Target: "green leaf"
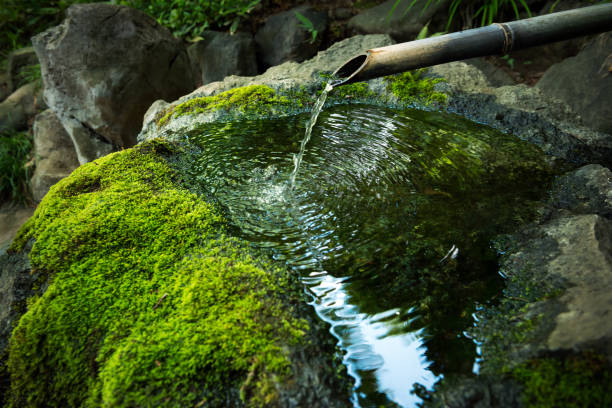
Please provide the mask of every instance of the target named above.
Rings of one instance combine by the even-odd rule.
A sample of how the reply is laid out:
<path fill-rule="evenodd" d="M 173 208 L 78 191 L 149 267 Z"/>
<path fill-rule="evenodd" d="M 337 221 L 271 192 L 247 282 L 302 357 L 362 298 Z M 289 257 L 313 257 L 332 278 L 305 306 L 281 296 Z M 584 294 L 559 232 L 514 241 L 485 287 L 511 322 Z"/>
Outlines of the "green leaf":
<path fill-rule="evenodd" d="M 395 10 L 401 1 L 402 0 L 396 0 L 390 10 L 386 17 L 387 23 L 389 23 L 392 15 L 395 11 Z M 414 0 L 411 5 L 408 7 L 410 7 L 414 4 Z"/>
<path fill-rule="evenodd" d="M 450 26 L 458 8 L 461 4 L 461 0 L 453 0 L 453 1 L 450 6 L 449 11 L 449 15 L 446 26 L 445 31 L 449 31 L 450 27 Z"/>
<path fill-rule="evenodd" d="M 233 21 L 230 27 L 230 33 L 233 34 L 237 31 L 240 21 L 240 20 L 237 16 Z"/>
<path fill-rule="evenodd" d="M 422 28 L 418 34 L 416 38 L 416 40 L 424 39 L 427 38 L 429 21 Z"/>
<path fill-rule="evenodd" d="M 561 0 L 556 0 L 551 6 L 549 9 L 549 13 L 555 12 L 554 11 L 554 10 L 557 5 L 560 1 Z"/>
<path fill-rule="evenodd" d="M 298 19 L 302 24 L 303 27 L 309 31 L 314 30 L 314 27 L 311 21 L 306 17 L 300 13 L 296 11 L 294 13 Z"/>
<path fill-rule="evenodd" d="M 310 42 L 312 45 L 315 41 L 318 34 L 318 30 L 315 29 L 314 26 L 310 20 L 299 12 L 295 11 L 294 13 L 300 22 L 302 27 L 308 31 L 311 35 L 312 37 Z"/>

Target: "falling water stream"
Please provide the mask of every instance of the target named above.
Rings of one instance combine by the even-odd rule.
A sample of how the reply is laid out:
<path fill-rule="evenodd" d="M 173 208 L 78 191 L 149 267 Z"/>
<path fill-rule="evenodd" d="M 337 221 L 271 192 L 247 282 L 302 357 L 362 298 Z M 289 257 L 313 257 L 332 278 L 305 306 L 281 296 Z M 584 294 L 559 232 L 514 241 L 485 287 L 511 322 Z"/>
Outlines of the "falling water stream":
<path fill-rule="evenodd" d="M 307 144 L 311 138 L 312 130 L 325 103 L 328 94 L 333 88 L 332 84 L 328 82 L 325 86 L 321 94 L 315 103 L 311 112 L 311 115 L 307 125 L 304 137 L 301 142 L 300 146 L 300 150 L 298 154 L 294 156 L 294 169 L 291 175 L 291 186 L 295 187 L 295 180 L 306 149 Z"/>
<path fill-rule="evenodd" d="M 497 272 L 497 253 L 492 247 L 491 238 L 530 217 L 544 187 L 540 181 L 548 175 L 541 153 L 529 144 L 453 115 L 413 110 L 397 110 L 365 105 L 331 107 L 322 111 L 315 127 L 317 112 L 280 119 L 248 121 L 208 125 L 187 135 L 200 151 L 190 174 L 200 192 L 222 208 L 237 234 L 299 274 L 318 317 L 328 322 L 344 353 L 344 362 L 355 381 L 354 405 L 364 407 L 395 406 L 414 407 L 420 399 L 410 392 L 416 382 L 429 389 L 440 377 L 472 373 L 478 349 L 465 330 L 474 325 L 473 314 L 478 305 L 494 301 L 503 280 Z"/>

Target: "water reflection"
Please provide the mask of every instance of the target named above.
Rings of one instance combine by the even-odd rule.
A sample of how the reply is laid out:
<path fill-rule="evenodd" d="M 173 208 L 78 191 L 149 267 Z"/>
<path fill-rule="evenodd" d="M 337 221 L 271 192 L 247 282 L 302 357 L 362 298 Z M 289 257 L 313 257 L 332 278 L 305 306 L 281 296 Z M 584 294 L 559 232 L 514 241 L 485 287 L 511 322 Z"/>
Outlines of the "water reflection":
<path fill-rule="evenodd" d="M 358 307 L 352 303 L 343 283 L 346 278 L 335 278 L 326 274 L 302 278 L 313 294 L 312 304 L 320 317 L 331 325 L 331 332 L 339 341 L 339 346 L 345 351 L 344 360 L 350 375 L 356 379 L 355 387 L 358 391 L 354 398 L 357 406 L 392 406 L 392 401 L 406 407 L 416 406 L 418 398 L 410 393 L 411 385 L 417 382 L 429 386 L 433 385 L 437 378 L 428 370 L 418 333 L 406 333 L 389 337 L 387 323 L 389 317 L 399 316 L 399 310 L 390 310 L 380 314 L 370 316 L 364 313 L 360 313 Z"/>
<path fill-rule="evenodd" d="M 295 188 L 291 188 L 292 154 L 298 151 L 307 116 L 209 126 L 189 135 L 201 150 L 191 176 L 205 195 L 225 210 L 237 233 L 298 272 L 311 294 L 313 306 L 321 318 L 329 322 L 345 353 L 344 361 L 356 381 L 355 405 L 363 406 L 414 406 L 418 400 L 409 392 L 415 381 L 430 387 L 440 375 L 471 374 L 476 356 L 475 344 L 463 334 L 473 323 L 474 305 L 491 301 L 501 286 L 496 253 L 490 247 L 490 239 L 513 223 L 527 220 L 549 174 L 538 150 L 515 139 L 449 115 L 368 107 L 335 107 L 322 112 L 295 181 Z"/>

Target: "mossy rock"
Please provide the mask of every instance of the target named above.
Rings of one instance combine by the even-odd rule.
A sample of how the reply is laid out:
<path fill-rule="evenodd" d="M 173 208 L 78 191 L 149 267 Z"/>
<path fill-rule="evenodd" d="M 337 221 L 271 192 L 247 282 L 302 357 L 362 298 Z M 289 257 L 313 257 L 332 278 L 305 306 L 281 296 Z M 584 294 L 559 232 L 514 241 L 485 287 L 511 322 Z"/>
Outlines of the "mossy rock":
<path fill-rule="evenodd" d="M 322 75 L 308 86 L 271 87 L 267 84 L 259 83 L 238 87 L 210 95 L 199 96 L 195 93 L 168 104 L 164 103 L 145 115 L 145 122 L 138 141 L 150 140 L 160 136 L 170 140 L 179 140 L 185 132 L 205 124 L 257 119 L 278 118 L 310 111 L 328 83 L 334 79 L 328 75 Z M 446 102 L 446 95 L 436 90 L 434 85 L 445 80 L 423 77 L 426 70 L 423 69 L 368 82 L 360 82 L 337 87 L 330 92 L 325 106 L 344 104 L 367 104 L 400 108 L 411 107 L 429 108 L 443 106 Z"/>
<path fill-rule="evenodd" d="M 260 116 L 266 116 L 274 113 L 278 110 L 289 107 L 295 103 L 290 101 L 287 97 L 279 95 L 270 87 L 263 85 L 252 85 L 243 87 L 232 89 L 215 96 L 207 96 L 194 98 L 163 111 L 158 114 L 156 121 L 159 126 L 163 126 L 173 117 L 179 117 L 188 114 L 192 115 L 200 113 L 210 112 L 224 110 L 228 112 L 233 110 L 240 114 L 254 114 Z"/>
<path fill-rule="evenodd" d="M 32 268 L 48 277 L 49 285 L 42 295 L 29 298 L 27 310 L 13 331 L 9 346 L 8 367 L 11 380 L 7 406 L 107 406 L 282 406 L 297 395 L 319 406 L 348 404 L 348 381 L 340 374 L 343 368 L 333 357 L 335 349 L 332 342 L 316 344 L 317 323 L 305 312 L 302 288 L 294 277 L 226 233 L 225 221 L 215 207 L 181 186 L 181 174 L 164 158 L 184 153 L 179 147 L 163 142 L 153 142 L 110 155 L 78 168 L 72 175 L 55 185 L 39 206 L 33 217 L 25 224 L 10 250 L 19 251 L 27 241 L 35 240 L 30 256 Z M 310 375 L 330 388 L 318 398 L 299 388 L 310 384 L 302 376 Z M 331 389 L 338 398 L 330 401 Z"/>

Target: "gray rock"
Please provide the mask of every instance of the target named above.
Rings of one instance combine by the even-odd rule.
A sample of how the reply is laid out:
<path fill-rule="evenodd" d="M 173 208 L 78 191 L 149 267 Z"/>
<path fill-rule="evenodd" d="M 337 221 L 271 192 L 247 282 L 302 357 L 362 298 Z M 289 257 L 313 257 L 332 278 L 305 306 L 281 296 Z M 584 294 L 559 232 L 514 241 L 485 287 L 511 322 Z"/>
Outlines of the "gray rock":
<path fill-rule="evenodd" d="M 437 65 L 430 68 L 427 74 L 428 76 L 444 78 L 446 82 L 441 83 L 438 87 L 443 91 L 449 93 L 452 99 L 460 100 L 467 94 L 480 94 L 494 97 L 499 104 L 515 109 L 520 109 L 531 112 L 538 112 L 541 116 L 545 116 L 559 121 L 564 120 L 579 121 L 580 119 L 569 107 L 560 101 L 549 98 L 544 95 L 536 88 L 532 88 L 522 84 L 517 85 L 497 86 L 489 78 L 477 65 L 471 62 L 475 60 L 468 60 Z"/>
<path fill-rule="evenodd" d="M 103 144 L 125 147 L 134 145 L 143 115 L 152 102 L 159 98 L 176 98 L 192 90 L 194 82 L 188 56 L 180 42 L 150 17 L 132 8 L 102 3 L 73 5 L 67 11 L 67 16 L 63 23 L 33 37 L 32 42 L 41 63 L 45 99 L 62 122 L 75 143 L 81 163 L 95 159 L 99 153 L 109 150 Z"/>
<path fill-rule="evenodd" d="M 138 138 L 139 142 L 158 137 L 171 137 L 179 134 L 182 130 L 191 128 L 200 123 L 207 123 L 215 120 L 219 117 L 216 112 L 193 115 L 186 115 L 169 122 L 160 133 L 155 123 L 156 116 L 163 110 L 180 104 L 192 98 L 214 95 L 238 87 L 258 84 L 267 85 L 275 89 L 290 90 L 296 90 L 302 87 L 309 89 L 320 86 L 321 79 L 320 74 L 330 74 L 352 57 L 368 49 L 393 44 L 393 40 L 388 35 L 370 35 L 366 36 L 355 36 L 336 43 L 326 50 L 320 52 L 313 58 L 300 64 L 292 61 L 270 68 L 263 74 L 253 77 L 230 76 L 219 82 L 214 82 L 199 88 L 193 92 L 173 102 L 157 101 L 151 106 L 144 116 L 143 127 Z M 379 84 L 380 80 L 373 80 L 373 84 Z"/>
<path fill-rule="evenodd" d="M 328 22 L 326 13 L 316 11 L 311 7 L 304 5 L 269 17 L 262 28 L 256 33 L 255 38 L 258 48 L 258 53 L 261 65 L 267 67 L 278 65 L 286 61 L 292 61 L 301 62 L 315 55 L 326 31 Z M 310 32 L 305 28 L 295 13 L 299 13 L 309 20 L 318 33 L 314 41 Z"/>
<path fill-rule="evenodd" d="M 33 128 L 34 147 L 36 168 L 30 184 L 33 199 L 40 202 L 51 186 L 71 173 L 79 164 L 78 158 L 72 140 L 57 117 L 53 113 L 51 110 L 47 110 L 37 115 Z"/>
<path fill-rule="evenodd" d="M 3 294 L 0 297 L 0 353 L 5 350 L 8 344 L 8 339 L 12 330 L 11 306 L 15 298 L 13 290 L 17 276 L 24 276 L 28 274 L 30 268 L 28 259 L 22 257 L 10 256 L 5 253 L 0 258 L 0 294 Z"/>
<path fill-rule="evenodd" d="M 19 76 L 21 69 L 25 67 L 38 64 L 38 59 L 32 46 L 15 50 L 9 54 L 7 62 L 7 72 L 9 76 L 9 88 L 11 92 L 16 89 L 21 79 Z"/>
<path fill-rule="evenodd" d="M 612 327 L 609 323 L 609 316 L 612 311 L 612 299 L 610 295 L 612 288 L 612 221 L 594 214 L 562 216 L 540 225 L 529 227 L 516 235 L 517 239 L 513 252 L 507 256 L 502 267 L 503 273 L 511 279 L 529 279 L 530 291 L 543 284 L 552 289 L 562 289 L 563 294 L 556 298 L 539 300 L 525 305 L 527 311 L 522 318 L 534 322 L 528 343 L 514 342 L 510 344 L 508 364 L 515 365 L 534 357 L 554 351 L 580 351 L 595 350 L 605 354 L 612 362 Z"/>
<path fill-rule="evenodd" d="M 29 120 L 35 116 L 42 106 L 37 105 L 43 101 L 38 97 L 40 89 L 38 84 L 34 83 L 30 83 L 23 86 L 18 89 L 7 98 L 0 104 L 0 131 L 7 130 L 22 130 L 27 128 Z"/>
<path fill-rule="evenodd" d="M 612 76 L 609 71 L 612 64 L 612 34 L 606 33 L 597 37 L 592 41 L 576 56 L 565 60 L 550 67 L 536 85 L 544 94 L 562 100 L 581 116 L 587 126 L 599 131 L 612 134 Z"/>
<path fill-rule="evenodd" d="M 342 7 L 338 8 L 329 9 L 328 14 L 331 19 L 338 20 L 344 20 L 348 19 L 353 16 L 353 12 L 348 8 L 343 8 Z"/>
<path fill-rule="evenodd" d="M 37 163 L 41 160 L 43 160 L 50 156 L 52 152 L 60 150 L 67 154 L 71 154 L 76 161 L 76 154 L 71 140 L 57 117 L 51 110 L 47 109 L 36 116 L 33 126 L 34 153 Z"/>
<path fill-rule="evenodd" d="M 31 217 L 34 211 L 34 208 L 29 206 L 22 206 L 9 202 L 0 206 L 0 255 L 2 255 L 6 250 L 15 236 L 20 227 Z"/>
<path fill-rule="evenodd" d="M 595 288 L 599 285 L 608 286 L 612 283 L 612 221 L 595 214 L 588 214 L 558 218 L 542 226 L 544 237 L 555 239 L 557 251 L 553 256 L 547 255 L 546 265 L 543 271 L 547 276 L 554 276 L 560 278 L 569 286 L 589 286 Z"/>
<path fill-rule="evenodd" d="M 171 107 L 169 103 L 163 100 L 157 100 L 151 105 L 145 114 L 143 118 L 142 128 L 141 132 L 138 137 L 138 141 L 141 142 L 143 141 L 143 133 L 145 133 L 145 129 L 148 131 L 155 127 L 155 121 L 158 114 L 169 107 Z M 179 103 L 177 102 L 173 103 L 173 106 Z"/>
<path fill-rule="evenodd" d="M 58 116 L 73 142 L 77 155 L 80 164 L 84 164 L 95 159 L 106 155 L 112 152 L 116 148 L 101 136 L 86 123 L 82 122 L 71 116 L 63 117 Z M 57 112 L 53 112 L 57 115 Z"/>
<path fill-rule="evenodd" d="M 564 102 L 546 95 L 538 88 L 533 88 L 523 85 L 493 87 L 483 73 L 472 65 L 461 62 L 454 62 L 431 67 L 430 75 L 445 78 L 448 82 L 437 84 L 438 89 L 450 94 L 447 109 L 480 123 L 485 123 L 499 130 L 516 135 L 541 147 L 545 152 L 578 164 L 597 163 L 608 167 L 612 165 L 612 136 L 606 133 L 598 132 L 581 125 L 581 118 Z"/>
<path fill-rule="evenodd" d="M 422 391 L 428 400 L 424 407 L 465 408 L 502 408 L 519 407 L 521 398 L 520 387 L 511 380 L 502 380 L 480 376 L 476 378 L 463 376 L 454 376 L 453 378 L 442 385 L 436 385 L 435 392 L 424 390 Z"/>
<path fill-rule="evenodd" d="M 531 88 L 523 85 L 496 88 L 494 91 L 495 103 L 482 106 L 482 112 L 479 116 L 487 123 L 539 145 L 546 152 L 578 164 L 597 163 L 607 166 L 612 165 L 612 136 L 608 134 L 594 131 L 583 125 L 581 121 L 564 102 L 554 99 L 542 94 L 537 88 Z"/>
<path fill-rule="evenodd" d="M 17 253 L 9 253 L 0 250 L 0 396 L 7 395 L 10 380 L 7 368 L 7 350 L 10 336 L 14 327 L 26 310 L 26 300 L 36 293 L 41 294 L 47 286 L 40 273 L 31 270 L 28 254 L 31 250 L 32 242 L 28 242 L 24 251 Z M 4 401 L 0 397 L 0 403 Z M 38 292 L 34 289 L 38 287 Z"/>
<path fill-rule="evenodd" d="M 547 345 L 551 351 L 564 350 L 580 351 L 594 349 L 605 354 L 612 362 L 612 325 L 609 320 L 612 313 L 612 242 L 612 221 L 597 215 L 582 215 L 569 218 L 561 218 L 546 226 L 546 234 L 557 242 L 559 253 L 547 263 L 545 272 L 550 275 L 555 275 L 565 281 L 569 287 L 559 301 L 566 305 L 566 310 L 556 317 L 556 326 L 548 339 Z"/>
<path fill-rule="evenodd" d="M 202 35 L 205 39 L 190 46 L 187 50 L 191 59 L 195 62 L 198 70 L 201 74 L 201 84 L 207 84 L 214 81 L 219 81 L 230 75 L 251 76 L 257 75 L 258 71 L 257 62 L 255 52 L 255 43 L 251 34 L 242 32 L 232 35 L 224 32 L 206 31 Z"/>
<path fill-rule="evenodd" d="M 397 0 L 389 0 L 377 6 L 366 10 L 351 18 L 348 23 L 348 28 L 358 34 L 370 34 L 383 33 L 389 35 L 398 41 L 407 41 L 415 39 L 423 26 L 438 15 L 444 15 L 449 1 L 445 0 L 432 2 L 427 0 L 401 0 L 396 8 L 393 8 Z M 442 25 L 434 24 L 434 28 Z"/>
<path fill-rule="evenodd" d="M 4 253 L 0 258 L 0 356 L 6 348 L 15 318 L 15 303 L 27 299 L 28 286 L 31 286 L 30 272 L 31 268 L 27 254 L 10 254 Z"/>
<path fill-rule="evenodd" d="M 451 93 L 459 92 L 476 93 L 491 93 L 493 86 L 483 72 L 473 64 L 469 64 L 461 61 L 437 65 L 430 68 L 426 75 L 443 78 L 447 81 L 444 87 L 445 91 Z"/>
<path fill-rule="evenodd" d="M 557 209 L 567 210 L 575 214 L 597 214 L 608 218 L 612 218 L 612 171 L 605 167 L 596 164 L 588 165 L 561 177 L 556 181 L 553 196 L 553 206 Z"/>
<path fill-rule="evenodd" d="M 483 58 L 471 58 L 473 59 L 464 60 L 464 62 L 475 67 L 481 71 L 487 79 L 491 86 L 496 87 L 511 85 L 515 85 L 516 83 L 509 74 L 502 69 Z"/>

